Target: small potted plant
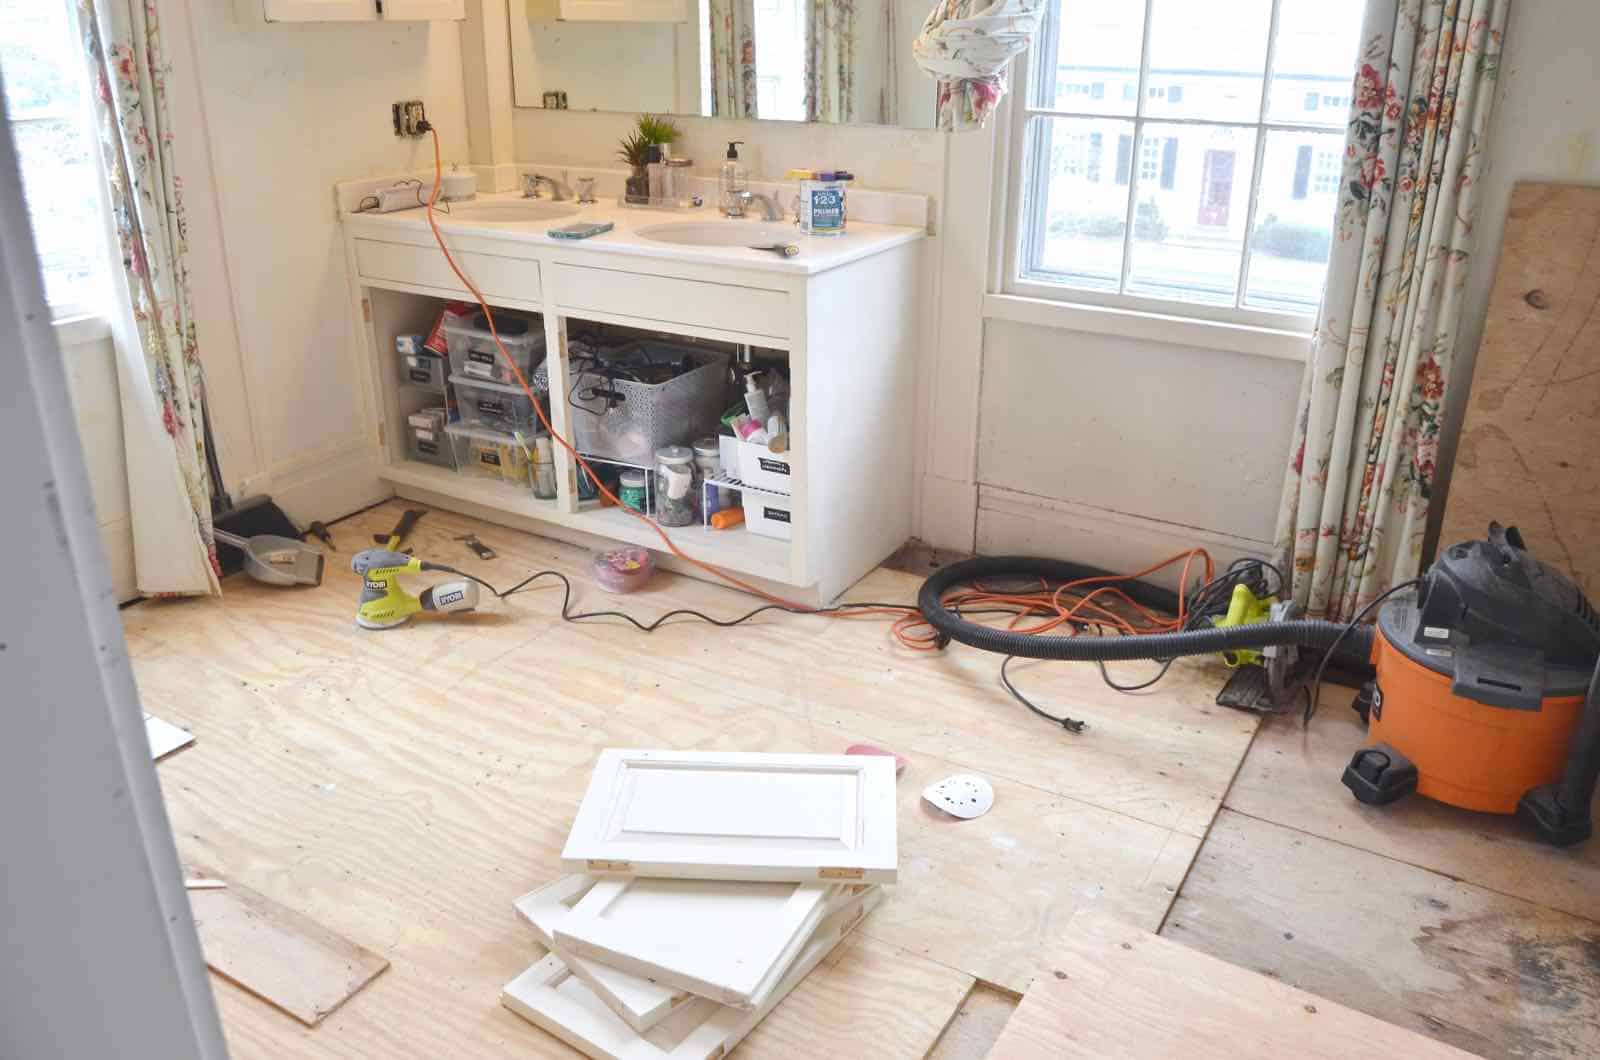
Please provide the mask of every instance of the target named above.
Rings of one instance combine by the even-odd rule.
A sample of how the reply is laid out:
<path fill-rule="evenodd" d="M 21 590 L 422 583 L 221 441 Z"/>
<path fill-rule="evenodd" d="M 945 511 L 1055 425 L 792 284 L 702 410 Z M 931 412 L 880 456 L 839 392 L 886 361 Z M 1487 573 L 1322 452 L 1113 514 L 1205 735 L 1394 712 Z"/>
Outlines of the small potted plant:
<path fill-rule="evenodd" d="M 638 116 L 635 129 L 619 142 L 618 159 L 629 165 L 631 172 L 626 181 L 625 202 L 646 205 L 649 201 L 649 184 L 646 166 L 651 159 L 652 149 L 658 146 L 666 147 L 681 136 L 681 129 L 669 118 L 647 114 Z"/>

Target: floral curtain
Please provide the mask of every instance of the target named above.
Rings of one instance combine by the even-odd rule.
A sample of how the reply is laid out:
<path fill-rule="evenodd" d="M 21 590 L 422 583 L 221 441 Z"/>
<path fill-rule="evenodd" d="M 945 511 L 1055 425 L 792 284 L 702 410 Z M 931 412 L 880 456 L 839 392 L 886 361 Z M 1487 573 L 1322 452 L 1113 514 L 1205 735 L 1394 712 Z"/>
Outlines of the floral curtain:
<path fill-rule="evenodd" d="M 855 57 L 856 19 L 855 0 L 809 0 L 806 13 L 806 53 L 804 102 L 807 120 L 843 123 L 853 121 L 855 113 Z"/>
<path fill-rule="evenodd" d="M 709 0 L 710 72 L 712 115 L 728 118 L 753 118 L 757 116 L 757 92 L 754 32 L 755 25 L 754 0 Z"/>
<path fill-rule="evenodd" d="M 1293 566 L 1292 595 L 1314 617 L 1346 620 L 1387 588 L 1416 576 L 1433 487 L 1441 417 L 1472 250 L 1476 193 L 1510 0 L 1368 0 L 1325 294 L 1301 392 L 1299 418 L 1279 513 L 1277 545 Z"/>
<path fill-rule="evenodd" d="M 897 0 L 890 0 L 883 4 L 884 14 L 884 48 L 882 57 L 883 75 L 883 87 L 880 99 L 879 121 L 887 125 L 899 124 L 899 67 L 901 46 Z"/>
<path fill-rule="evenodd" d="M 1007 88 L 1007 69 L 1012 59 L 1027 47 L 1039 28 L 1046 0 L 939 0 L 923 25 L 922 32 L 913 43 L 913 55 L 920 68 L 936 79 L 937 128 L 951 132 L 983 127 Z"/>
<path fill-rule="evenodd" d="M 77 21 L 84 43 L 108 189 L 108 200 L 123 267 L 115 285 L 123 297 L 123 326 L 115 327 L 138 588 L 148 595 L 219 593 L 203 427 L 203 376 L 197 353 L 187 268 L 181 185 L 174 170 L 170 118 L 165 92 L 169 68 L 161 55 L 161 37 L 155 0 L 78 0 Z"/>

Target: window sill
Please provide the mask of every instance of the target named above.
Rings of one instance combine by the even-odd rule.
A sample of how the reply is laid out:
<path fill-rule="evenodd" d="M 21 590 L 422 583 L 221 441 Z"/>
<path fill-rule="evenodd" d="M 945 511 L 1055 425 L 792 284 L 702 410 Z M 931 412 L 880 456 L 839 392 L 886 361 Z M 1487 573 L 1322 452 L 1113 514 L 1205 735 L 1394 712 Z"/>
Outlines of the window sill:
<path fill-rule="evenodd" d="M 984 297 L 983 317 L 1087 333 L 1102 334 L 1300 362 L 1308 360 L 1311 337 L 1308 333 L 1243 324 L 1212 321 L 1127 309 L 992 293 Z"/>
<path fill-rule="evenodd" d="M 58 345 L 63 349 L 70 347 L 84 345 L 111 338 L 112 334 L 109 320 L 101 315 L 85 313 L 65 315 L 52 321 Z"/>

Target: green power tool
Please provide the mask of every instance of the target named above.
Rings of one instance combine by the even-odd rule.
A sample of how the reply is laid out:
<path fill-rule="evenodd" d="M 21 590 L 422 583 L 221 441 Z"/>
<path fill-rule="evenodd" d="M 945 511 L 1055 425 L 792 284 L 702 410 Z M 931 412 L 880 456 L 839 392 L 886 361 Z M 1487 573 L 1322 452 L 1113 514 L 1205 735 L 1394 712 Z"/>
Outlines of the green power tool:
<path fill-rule="evenodd" d="M 369 629 L 387 629 L 403 624 L 419 611 L 452 612 L 473 610 L 479 602 L 479 587 L 476 582 L 466 579 L 438 584 L 425 589 L 420 596 L 409 593 L 400 584 L 399 575 L 433 570 L 457 573 L 453 568 L 427 562 L 407 554 L 386 549 L 367 549 L 352 558 L 352 569 L 365 578 L 356 618 L 359 626 Z"/>

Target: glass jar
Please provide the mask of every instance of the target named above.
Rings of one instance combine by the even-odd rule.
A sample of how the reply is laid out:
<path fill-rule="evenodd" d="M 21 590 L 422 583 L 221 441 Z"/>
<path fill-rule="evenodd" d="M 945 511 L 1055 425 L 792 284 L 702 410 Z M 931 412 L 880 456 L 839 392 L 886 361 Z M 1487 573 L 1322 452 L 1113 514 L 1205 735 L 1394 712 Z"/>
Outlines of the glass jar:
<path fill-rule="evenodd" d="M 655 493 L 656 519 L 663 526 L 691 526 L 696 519 L 695 498 L 700 482 L 699 473 L 694 461 L 694 450 L 682 445 L 658 448 L 655 454 Z"/>
<path fill-rule="evenodd" d="M 720 447 L 717 437 L 708 436 L 697 440 L 693 446 L 695 464 L 699 473 L 701 485 L 698 495 L 704 506 L 703 515 L 708 517 L 725 506 L 720 487 L 704 488 L 704 482 L 721 478 Z"/>
<path fill-rule="evenodd" d="M 646 512 L 646 471 L 629 469 L 620 474 L 618 498 L 623 505 L 641 513 Z"/>

